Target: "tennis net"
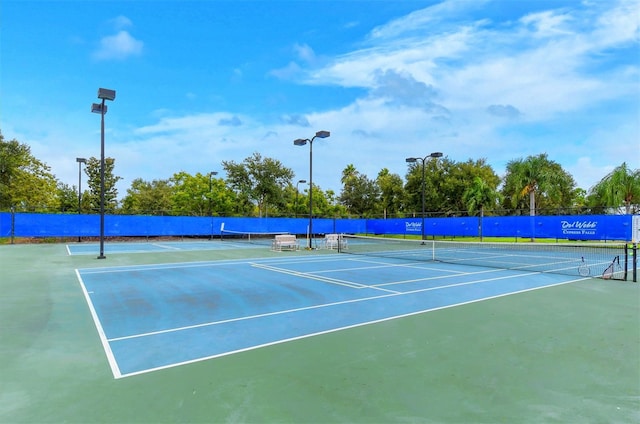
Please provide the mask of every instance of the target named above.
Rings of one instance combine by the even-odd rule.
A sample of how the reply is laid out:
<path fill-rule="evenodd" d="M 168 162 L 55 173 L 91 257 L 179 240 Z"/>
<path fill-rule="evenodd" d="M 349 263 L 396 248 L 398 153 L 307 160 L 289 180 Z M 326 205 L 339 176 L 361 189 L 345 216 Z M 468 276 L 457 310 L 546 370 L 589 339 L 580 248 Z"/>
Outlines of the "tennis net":
<path fill-rule="evenodd" d="M 282 235 L 291 234 L 288 232 L 253 232 L 237 231 L 222 229 L 221 232 L 221 240 L 224 241 L 240 242 L 245 243 L 263 245 L 270 245 L 276 235 Z"/>
<path fill-rule="evenodd" d="M 626 243 L 586 243 L 582 244 L 560 243 L 519 243 L 497 242 L 470 242 L 389 238 L 348 235 L 342 234 L 341 253 L 394 258 L 401 260 L 431 261 L 493 268 L 597 277 L 608 279 L 626 280 L 628 272 L 628 249 Z"/>

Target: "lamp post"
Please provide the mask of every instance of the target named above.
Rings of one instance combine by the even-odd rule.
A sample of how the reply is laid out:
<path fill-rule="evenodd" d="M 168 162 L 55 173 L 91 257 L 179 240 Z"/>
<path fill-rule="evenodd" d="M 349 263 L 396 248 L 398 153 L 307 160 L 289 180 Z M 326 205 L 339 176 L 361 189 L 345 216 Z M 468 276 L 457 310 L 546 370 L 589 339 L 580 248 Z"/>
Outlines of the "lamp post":
<path fill-rule="evenodd" d="M 298 197 L 299 191 L 298 186 L 300 183 L 304 183 L 303 184 L 307 182 L 306 180 L 299 180 L 296 184 L 296 194 L 294 208 L 294 217 L 297 217 L 297 213 Z"/>
<path fill-rule="evenodd" d="M 208 173 L 209 179 L 209 200 L 208 204 L 209 202 L 208 210 L 209 208 L 210 226 L 210 240 L 212 239 L 213 227 L 212 205 L 212 178 L 213 176 L 218 174 L 218 172 L 216 171 L 212 171 Z"/>
<path fill-rule="evenodd" d="M 101 103 L 93 103 L 92 105 L 91 112 L 101 114 L 101 150 L 100 173 L 100 251 L 98 259 L 105 259 L 104 250 L 104 235 L 105 195 L 105 165 L 104 142 L 104 116 L 107 112 L 107 107 L 104 102 L 107 100 L 114 101 L 116 94 L 115 90 L 99 88 L 97 97 L 101 99 Z"/>
<path fill-rule="evenodd" d="M 313 141 L 317 138 L 327 138 L 331 135 L 329 131 L 319 131 L 310 139 L 298 139 L 294 140 L 294 145 L 299 146 L 303 146 L 309 143 L 310 149 L 309 161 L 310 165 L 309 180 L 309 234 L 308 249 L 312 249 L 312 242 L 313 232 L 312 227 L 313 223 L 312 216 L 313 216 L 312 211 L 313 186 L 312 179 L 312 149 Z"/>
<path fill-rule="evenodd" d="M 79 179 L 78 190 L 78 213 L 80 216 L 81 212 L 81 168 L 82 164 L 86 164 L 86 159 L 84 158 L 76 158 L 76 162 L 78 163 L 78 167 L 79 171 L 78 175 Z M 79 233 L 78 236 L 78 242 L 81 242 L 81 237 Z"/>
<path fill-rule="evenodd" d="M 412 157 L 406 158 L 406 163 L 413 163 L 421 161 L 422 165 L 421 195 L 422 211 L 421 236 L 424 244 L 425 236 L 425 164 L 428 158 L 438 158 L 443 156 L 443 153 L 439 152 L 435 152 L 423 158 L 419 157 Z"/>

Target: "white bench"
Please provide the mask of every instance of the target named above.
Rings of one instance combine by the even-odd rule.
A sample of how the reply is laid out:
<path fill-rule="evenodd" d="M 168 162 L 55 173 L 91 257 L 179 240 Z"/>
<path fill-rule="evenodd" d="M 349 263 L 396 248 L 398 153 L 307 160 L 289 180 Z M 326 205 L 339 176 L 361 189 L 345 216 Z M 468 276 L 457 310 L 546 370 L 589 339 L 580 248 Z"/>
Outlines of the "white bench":
<path fill-rule="evenodd" d="M 272 243 L 272 250 L 279 251 L 286 250 L 284 249 L 291 250 L 299 250 L 299 243 L 295 235 L 276 235 Z"/>
<path fill-rule="evenodd" d="M 343 239 L 337 234 L 326 234 L 324 241 L 324 247 L 331 250 L 340 248 L 341 249 L 347 249 L 347 241 Z"/>

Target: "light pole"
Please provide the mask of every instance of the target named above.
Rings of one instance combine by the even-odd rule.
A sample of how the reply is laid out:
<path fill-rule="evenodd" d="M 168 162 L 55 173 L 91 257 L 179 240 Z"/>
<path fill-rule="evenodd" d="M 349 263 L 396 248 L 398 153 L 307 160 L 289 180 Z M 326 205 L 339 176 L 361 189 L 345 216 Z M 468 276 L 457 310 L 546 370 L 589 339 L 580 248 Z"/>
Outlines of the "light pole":
<path fill-rule="evenodd" d="M 212 205 L 212 178 L 213 176 L 218 174 L 218 172 L 216 171 L 212 171 L 208 173 L 209 177 L 209 201 L 209 205 L 208 210 L 209 208 L 210 226 L 210 240 L 212 239 L 213 227 Z"/>
<path fill-rule="evenodd" d="M 298 199 L 298 195 L 299 191 L 298 186 L 300 183 L 304 183 L 303 184 L 307 182 L 306 180 L 299 180 L 296 184 L 296 194 L 294 208 L 294 217 L 298 218 L 297 217 L 297 211 Z"/>
<path fill-rule="evenodd" d="M 312 242 L 313 232 L 312 227 L 313 223 L 312 216 L 313 216 L 312 211 L 312 195 L 313 191 L 312 174 L 312 149 L 313 141 L 317 138 L 327 138 L 331 135 L 329 131 L 319 131 L 310 139 L 298 139 L 294 140 L 294 145 L 299 146 L 303 146 L 309 143 L 310 147 L 310 153 L 309 160 L 310 164 L 309 181 L 309 234 L 308 249 L 312 249 Z"/>
<path fill-rule="evenodd" d="M 76 162 L 78 163 L 79 171 L 78 175 L 79 179 L 78 190 L 78 213 L 80 216 L 81 212 L 81 168 L 82 164 L 86 164 L 86 159 L 84 158 L 76 158 Z M 78 236 L 78 242 L 81 242 L 81 237 L 79 233 Z"/>
<path fill-rule="evenodd" d="M 101 103 L 93 103 L 92 105 L 91 112 L 101 114 L 101 151 L 100 174 L 100 251 L 98 259 L 105 259 L 104 250 L 104 235 L 105 195 L 105 165 L 104 142 L 104 116 L 107 112 L 107 107 L 104 102 L 107 100 L 114 101 L 116 94 L 115 90 L 99 88 L 97 97 L 101 99 Z"/>
<path fill-rule="evenodd" d="M 443 153 L 439 152 L 435 152 L 423 158 L 417 157 L 412 157 L 406 158 L 406 163 L 414 163 L 418 161 L 422 161 L 422 169 L 421 192 L 422 213 L 421 234 L 421 238 L 424 244 L 425 236 L 425 164 L 428 158 L 438 158 L 443 156 Z"/>

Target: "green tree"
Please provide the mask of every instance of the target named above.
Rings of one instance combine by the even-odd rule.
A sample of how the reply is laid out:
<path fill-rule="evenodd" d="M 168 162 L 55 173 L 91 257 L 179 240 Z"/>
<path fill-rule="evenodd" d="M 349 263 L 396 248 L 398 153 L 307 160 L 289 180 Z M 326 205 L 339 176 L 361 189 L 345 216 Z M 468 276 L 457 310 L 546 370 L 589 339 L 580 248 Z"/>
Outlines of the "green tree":
<path fill-rule="evenodd" d="M 346 207 L 348 213 L 359 216 L 374 216 L 382 210 L 379 203 L 380 193 L 379 188 L 375 181 L 371 180 L 365 175 L 358 172 L 351 163 L 343 171 L 341 179 L 343 186 L 340 196 L 340 203 Z"/>
<path fill-rule="evenodd" d="M 559 211 L 571 208 L 573 203 L 575 183 L 574 179 L 557 163 L 548 159 L 547 153 L 534 156 L 530 156 L 525 159 L 519 159 L 508 162 L 502 192 L 505 208 L 513 207 L 519 210 L 526 207 L 528 202 L 530 215 L 534 217 L 537 209 L 543 209 Z"/>
<path fill-rule="evenodd" d="M 269 205 L 273 206 L 276 213 L 286 213 L 286 187 L 290 186 L 294 174 L 290 168 L 284 167 L 280 161 L 272 158 L 264 158 L 257 152 L 240 163 L 232 161 L 222 161 L 223 167 L 227 175 L 227 183 L 236 194 L 246 212 L 253 201 L 257 207 L 259 216 L 266 214 Z"/>
<path fill-rule="evenodd" d="M 620 166 L 616 167 L 612 172 L 607 175 L 589 190 L 589 204 L 594 207 L 617 210 L 624 208 L 624 213 L 629 214 L 638 213 L 640 202 L 640 169 L 631 170 L 624 161 Z"/>
<path fill-rule="evenodd" d="M 488 189 L 496 190 L 500 182 L 500 178 L 495 173 L 492 167 L 487 163 L 485 158 L 477 160 L 468 159 L 464 162 L 444 161 L 442 166 L 444 171 L 438 190 L 443 195 L 441 209 L 447 216 L 453 216 L 465 213 L 468 213 L 468 206 L 464 199 L 465 192 L 473 185 L 476 178 L 484 182 Z M 495 204 L 487 205 L 494 208 Z"/>
<path fill-rule="evenodd" d="M 124 213 L 131 214 L 146 214 L 163 215 L 172 211 L 172 202 L 173 188 L 169 180 L 154 180 L 150 182 L 137 178 L 132 181 L 130 188 L 127 189 L 127 194 L 122 201 L 122 208 Z"/>
<path fill-rule="evenodd" d="M 573 213 L 584 213 L 588 209 L 587 202 L 587 190 L 578 187 L 573 190 L 572 195 L 572 209 Z"/>
<path fill-rule="evenodd" d="M 14 139 L 6 141 L 0 132 L 0 209 L 8 209 L 13 206 L 19 211 L 42 211 L 59 209 L 60 204 L 57 194 L 57 182 L 54 176 L 50 171 L 50 167 L 33 156 L 29 146 Z"/>
<path fill-rule="evenodd" d="M 401 210 L 404 200 L 405 195 L 402 178 L 397 174 L 391 174 L 387 168 L 383 168 L 378 174 L 376 182 L 379 188 L 381 196 L 380 196 L 383 208 L 384 217 L 396 215 Z"/>
<path fill-rule="evenodd" d="M 58 181 L 57 188 L 57 196 L 59 200 L 59 210 L 62 212 L 78 212 L 78 195 L 76 186 L 70 186 L 67 184 Z"/>
<path fill-rule="evenodd" d="M 424 193 L 425 213 L 434 212 L 439 213 L 447 210 L 447 196 L 442 189 L 447 174 L 453 162 L 445 158 L 441 159 L 431 158 L 426 160 L 424 167 Z M 423 177 L 423 163 L 420 161 L 410 164 L 406 175 L 405 194 L 405 203 L 404 210 L 414 215 L 422 213 Z"/>
<path fill-rule="evenodd" d="M 83 203 L 83 211 L 95 213 L 100 213 L 101 189 L 100 159 L 93 157 L 87 159 L 84 171 L 88 178 L 87 184 L 89 188 L 87 192 L 83 195 L 84 198 Z M 104 197 L 105 211 L 108 213 L 114 213 L 119 205 L 117 200 L 118 192 L 116 186 L 121 177 L 114 175 L 115 159 L 111 158 L 105 158 L 104 187 Z M 87 204 L 87 209 L 84 208 Z"/>
<path fill-rule="evenodd" d="M 339 202 L 334 191 L 329 189 L 325 191 L 321 190 L 318 186 L 314 185 L 313 202 L 313 214 L 317 217 L 333 217 L 346 216 L 347 214 L 345 207 L 339 203 Z M 308 196 L 308 189 L 304 191 L 307 195 L 302 196 L 301 192 L 298 201 L 298 216 L 303 216 L 308 217 L 309 209 Z"/>
<path fill-rule="evenodd" d="M 209 188 L 209 175 L 200 173 L 194 175 L 181 171 L 173 175 L 170 180 L 172 188 L 172 198 L 171 196 L 172 212 L 176 215 L 183 215 L 208 216 L 209 212 L 209 201 L 210 197 Z"/>
<path fill-rule="evenodd" d="M 484 216 L 485 207 L 495 207 L 500 197 L 499 193 L 494 188 L 481 178 L 476 176 L 474 178 L 472 183 L 463 194 L 462 199 L 467 206 L 467 210 L 471 216 L 479 209 L 480 213 L 479 230 L 480 239 L 483 240 L 483 228 L 482 224 Z"/>
<path fill-rule="evenodd" d="M 291 215 L 295 217 L 300 216 L 308 216 L 308 205 L 307 190 L 303 189 L 306 184 L 302 183 L 297 184 L 292 184 L 287 188 L 287 192 L 290 199 L 290 210 L 292 211 Z M 303 184 L 302 188 L 300 184 Z"/>

